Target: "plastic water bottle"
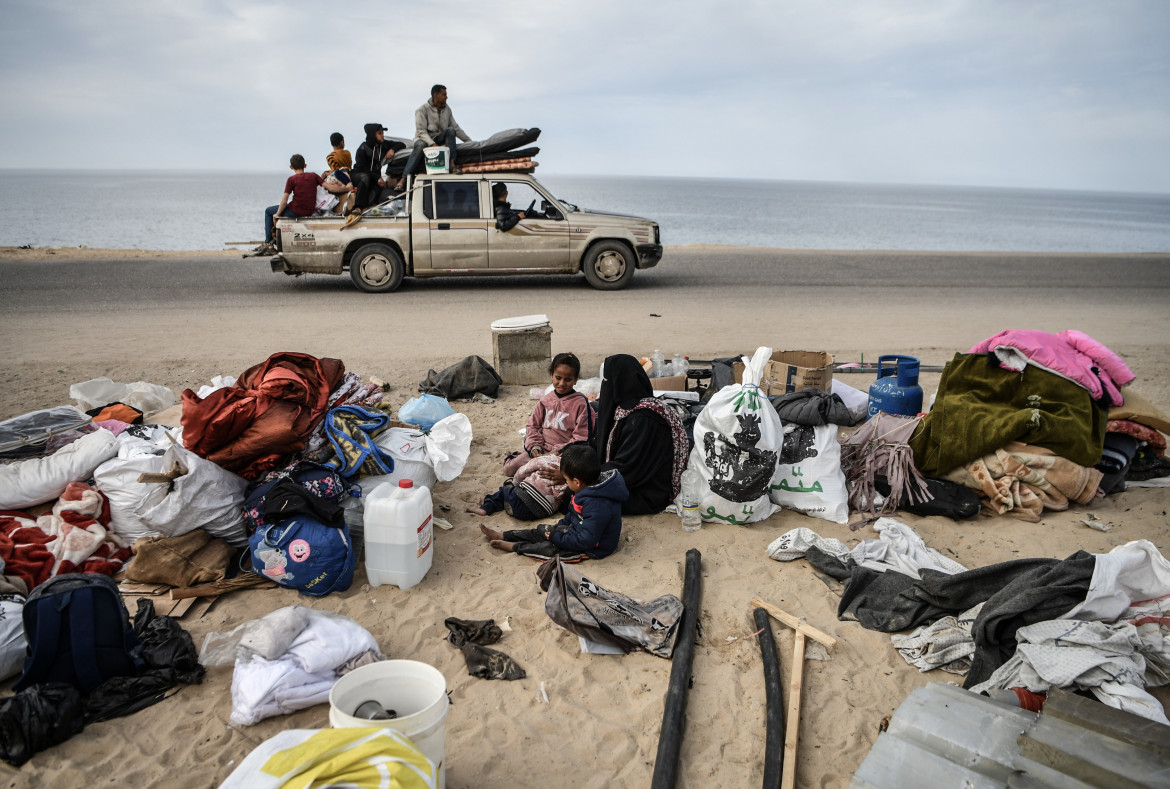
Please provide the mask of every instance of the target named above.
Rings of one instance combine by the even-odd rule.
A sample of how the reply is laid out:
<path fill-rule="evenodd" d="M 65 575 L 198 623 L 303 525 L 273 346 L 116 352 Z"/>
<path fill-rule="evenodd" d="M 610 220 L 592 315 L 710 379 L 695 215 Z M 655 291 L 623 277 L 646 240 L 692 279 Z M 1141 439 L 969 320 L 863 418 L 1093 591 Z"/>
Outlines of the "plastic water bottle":
<path fill-rule="evenodd" d="M 695 468 L 689 468 L 682 474 L 679 497 L 676 503 L 680 515 L 683 532 L 697 532 L 702 527 L 702 520 L 700 515 L 699 504 L 703 482 L 701 474 Z"/>
<path fill-rule="evenodd" d="M 661 350 L 655 349 L 650 358 L 652 364 L 650 377 L 662 377 L 664 373 L 665 363 L 665 358 Z"/>
<path fill-rule="evenodd" d="M 671 374 L 674 376 L 685 376 L 689 369 L 689 362 L 687 358 L 680 354 L 675 354 L 671 366 Z"/>
<path fill-rule="evenodd" d="M 397 487 L 387 484 L 379 485 L 364 498 L 365 562 L 368 581 L 373 588 L 388 583 L 407 589 L 419 583 L 431 567 L 434 552 L 433 547 L 432 503 L 429 489 L 425 486 L 415 488 L 411 479 L 399 480 Z"/>

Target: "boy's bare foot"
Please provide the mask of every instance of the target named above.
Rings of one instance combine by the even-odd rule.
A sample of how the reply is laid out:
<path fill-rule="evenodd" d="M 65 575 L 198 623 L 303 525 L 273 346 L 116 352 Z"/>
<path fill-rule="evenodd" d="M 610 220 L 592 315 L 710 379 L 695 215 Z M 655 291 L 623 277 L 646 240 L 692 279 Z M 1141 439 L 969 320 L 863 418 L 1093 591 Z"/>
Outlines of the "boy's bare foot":
<path fill-rule="evenodd" d="M 469 507 L 464 511 L 482 516 L 488 516 L 488 514 L 483 508 L 479 507 Z"/>
<path fill-rule="evenodd" d="M 514 543 L 502 540 L 503 539 L 492 539 L 489 544 L 493 548 L 505 551 L 512 552 L 514 548 Z"/>
<path fill-rule="evenodd" d="M 479 524 L 479 527 L 482 533 L 491 541 L 503 541 L 503 536 L 502 532 L 490 528 L 484 524 Z"/>

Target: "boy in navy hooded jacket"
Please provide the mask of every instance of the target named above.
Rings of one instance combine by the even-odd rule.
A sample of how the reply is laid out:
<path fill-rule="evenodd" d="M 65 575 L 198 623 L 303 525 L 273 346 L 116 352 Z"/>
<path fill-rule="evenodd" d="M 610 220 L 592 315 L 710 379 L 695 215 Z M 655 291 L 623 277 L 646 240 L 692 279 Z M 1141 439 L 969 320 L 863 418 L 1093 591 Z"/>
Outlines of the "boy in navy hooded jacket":
<path fill-rule="evenodd" d="M 605 558 L 618 548 L 621 531 L 621 506 L 629 494 L 620 472 L 613 469 L 601 472 L 599 460 L 591 445 L 575 444 L 562 450 L 560 468 L 573 495 L 566 515 L 555 525 L 544 524 L 534 529 L 498 531 L 480 523 L 480 529 L 489 540 L 492 547 L 540 559 L 548 559 L 559 555 L 563 561 Z"/>

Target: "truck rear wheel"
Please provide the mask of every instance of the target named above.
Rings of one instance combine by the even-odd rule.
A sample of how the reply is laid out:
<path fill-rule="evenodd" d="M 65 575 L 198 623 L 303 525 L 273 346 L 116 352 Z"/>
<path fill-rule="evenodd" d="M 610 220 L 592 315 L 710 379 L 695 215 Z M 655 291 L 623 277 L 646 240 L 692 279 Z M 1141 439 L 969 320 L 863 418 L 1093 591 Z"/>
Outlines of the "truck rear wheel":
<path fill-rule="evenodd" d="M 605 290 L 615 290 L 623 288 L 631 281 L 636 265 L 633 251 L 625 244 L 615 241 L 603 241 L 590 248 L 583 263 L 582 269 L 589 284 L 596 289 Z"/>
<path fill-rule="evenodd" d="M 371 293 L 383 293 L 395 291 L 404 279 L 405 267 L 401 255 L 393 248 L 385 244 L 373 243 L 362 246 L 356 251 L 350 261 L 349 266 L 352 281 L 358 289 Z"/>

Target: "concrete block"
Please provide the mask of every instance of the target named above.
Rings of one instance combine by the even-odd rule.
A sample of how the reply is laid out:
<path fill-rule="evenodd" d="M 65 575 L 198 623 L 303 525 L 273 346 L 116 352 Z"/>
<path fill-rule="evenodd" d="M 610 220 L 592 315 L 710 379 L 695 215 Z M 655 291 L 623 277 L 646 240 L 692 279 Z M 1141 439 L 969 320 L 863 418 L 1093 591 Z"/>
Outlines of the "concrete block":
<path fill-rule="evenodd" d="M 548 367 L 551 362 L 551 342 L 552 328 L 547 326 L 515 330 L 493 330 L 493 365 L 505 384 L 534 384 L 547 383 L 549 377 Z"/>

